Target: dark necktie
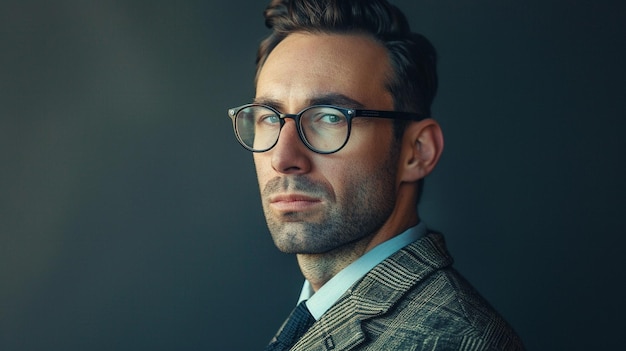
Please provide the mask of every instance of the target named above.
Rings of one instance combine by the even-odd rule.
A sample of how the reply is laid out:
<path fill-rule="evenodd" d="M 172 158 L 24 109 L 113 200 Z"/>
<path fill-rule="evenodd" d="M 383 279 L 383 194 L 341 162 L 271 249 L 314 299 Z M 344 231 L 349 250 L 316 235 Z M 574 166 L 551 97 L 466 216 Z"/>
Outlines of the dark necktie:
<path fill-rule="evenodd" d="M 312 325 L 315 321 L 314 316 L 313 318 L 305 304 L 305 301 L 301 301 L 292 312 L 280 333 L 277 336 L 275 341 L 271 343 L 266 347 L 265 351 L 278 351 L 289 350 L 304 334 Z"/>

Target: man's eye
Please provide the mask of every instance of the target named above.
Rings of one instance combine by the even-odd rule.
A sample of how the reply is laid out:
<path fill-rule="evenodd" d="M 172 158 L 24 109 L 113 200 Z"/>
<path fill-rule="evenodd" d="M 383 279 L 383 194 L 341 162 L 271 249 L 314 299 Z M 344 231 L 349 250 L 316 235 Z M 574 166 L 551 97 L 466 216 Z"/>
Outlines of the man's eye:
<path fill-rule="evenodd" d="M 334 124 L 340 123 L 344 121 L 345 119 L 343 116 L 331 114 L 323 114 L 319 119 L 319 121 L 323 123 Z"/>
<path fill-rule="evenodd" d="M 277 115 L 273 114 L 269 115 L 266 115 L 260 116 L 258 120 L 259 120 L 260 123 L 269 124 L 273 124 L 280 123 L 280 119 Z"/>

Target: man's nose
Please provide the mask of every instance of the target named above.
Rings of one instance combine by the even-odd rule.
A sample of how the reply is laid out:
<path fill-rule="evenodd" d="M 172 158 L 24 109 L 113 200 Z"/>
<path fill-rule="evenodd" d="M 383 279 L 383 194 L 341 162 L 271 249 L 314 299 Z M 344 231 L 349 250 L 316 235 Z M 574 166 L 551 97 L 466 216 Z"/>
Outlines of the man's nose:
<path fill-rule="evenodd" d="M 270 151 L 272 154 L 271 160 L 273 169 L 279 173 L 290 174 L 303 174 L 309 172 L 311 168 L 311 162 L 310 158 L 312 151 L 310 151 L 299 137 L 295 121 L 291 119 L 286 119 L 279 136 L 277 143 Z"/>

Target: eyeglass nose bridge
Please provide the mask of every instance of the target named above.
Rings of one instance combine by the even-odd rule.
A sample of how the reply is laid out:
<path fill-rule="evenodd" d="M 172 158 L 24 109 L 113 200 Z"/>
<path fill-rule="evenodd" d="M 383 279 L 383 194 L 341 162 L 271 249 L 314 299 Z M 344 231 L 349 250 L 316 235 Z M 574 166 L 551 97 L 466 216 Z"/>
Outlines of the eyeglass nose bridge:
<path fill-rule="evenodd" d="M 275 142 L 270 149 L 274 148 L 278 143 L 279 140 L 282 133 L 283 128 L 286 123 L 286 119 L 293 119 L 295 124 L 296 132 L 301 142 L 309 149 L 315 152 L 318 152 L 306 139 L 303 128 L 301 124 L 301 119 L 302 111 L 301 113 L 295 114 L 278 113 L 278 117 L 280 121 L 280 128 Z"/>

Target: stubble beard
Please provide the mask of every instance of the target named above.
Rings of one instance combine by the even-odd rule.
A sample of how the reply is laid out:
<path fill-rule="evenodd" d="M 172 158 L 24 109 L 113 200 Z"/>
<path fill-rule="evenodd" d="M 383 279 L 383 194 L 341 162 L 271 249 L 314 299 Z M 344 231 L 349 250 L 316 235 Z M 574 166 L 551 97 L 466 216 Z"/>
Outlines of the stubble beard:
<path fill-rule="evenodd" d="M 343 198 L 338 199 L 328 184 L 313 181 L 305 176 L 278 177 L 269 181 L 262 191 L 263 207 L 268 227 L 277 248 L 282 252 L 300 254 L 322 254 L 349 245 L 374 234 L 381 228 L 392 212 L 395 204 L 395 178 L 393 161 L 389 160 L 387 165 L 379 168 L 375 174 L 360 175 L 343 194 Z M 296 190 L 323 199 L 323 208 L 314 213 L 300 212 L 277 214 L 270 209 L 267 200 L 270 194 L 282 190 Z"/>

